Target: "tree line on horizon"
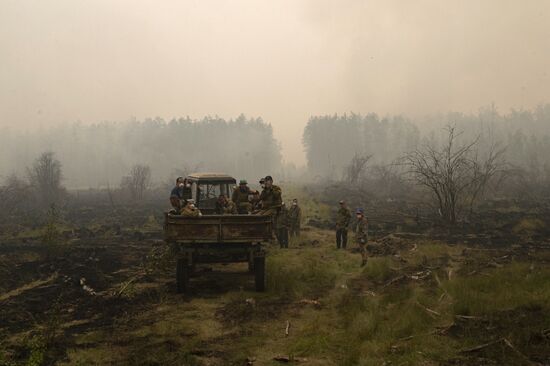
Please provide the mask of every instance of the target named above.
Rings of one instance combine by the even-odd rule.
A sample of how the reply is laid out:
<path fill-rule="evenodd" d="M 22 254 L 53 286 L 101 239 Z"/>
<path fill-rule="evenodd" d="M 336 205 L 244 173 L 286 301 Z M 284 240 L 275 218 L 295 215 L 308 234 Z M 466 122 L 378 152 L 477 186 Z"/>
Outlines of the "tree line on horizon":
<path fill-rule="evenodd" d="M 453 126 L 457 132 L 456 143 L 460 145 L 476 141 L 476 153 L 480 155 L 486 154 L 495 149 L 503 150 L 503 156 L 510 169 L 534 182 L 550 182 L 550 104 L 539 106 L 533 110 L 512 110 L 507 113 L 500 113 L 493 107 L 482 109 L 476 114 L 453 113 L 434 115 L 415 120 L 402 116 L 381 117 L 373 113 L 365 115 L 355 114 L 312 116 L 304 129 L 303 140 L 309 173 L 312 177 L 327 178 L 337 181 L 346 177 L 350 166 L 367 157 L 369 166 L 399 165 L 404 156 L 422 146 L 445 146 L 448 137 L 446 127 Z"/>
<path fill-rule="evenodd" d="M 0 174 L 6 177 L 13 175 L 24 176 L 26 167 L 44 152 L 53 152 L 63 167 L 64 185 L 73 188 L 93 188 L 117 186 L 129 171 L 137 164 L 150 167 L 154 182 L 163 182 L 195 170 L 227 172 L 239 177 L 251 177 L 279 170 L 282 161 L 279 143 L 274 137 L 272 127 L 260 118 L 248 118 L 242 115 L 235 119 L 226 120 L 216 117 L 206 117 L 200 120 L 183 118 L 166 121 L 160 118 L 122 123 L 106 122 L 91 125 L 73 124 L 24 132 L 4 131 L 0 136 Z"/>

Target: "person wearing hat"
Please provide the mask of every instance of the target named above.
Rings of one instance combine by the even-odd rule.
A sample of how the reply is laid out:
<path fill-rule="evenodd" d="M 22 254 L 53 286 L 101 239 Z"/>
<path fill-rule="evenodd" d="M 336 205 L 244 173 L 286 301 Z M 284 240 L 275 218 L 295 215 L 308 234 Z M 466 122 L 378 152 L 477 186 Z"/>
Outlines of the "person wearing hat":
<path fill-rule="evenodd" d="M 351 219 L 351 213 L 346 204 L 342 199 L 339 203 L 339 208 L 337 212 L 336 219 L 336 241 L 337 249 L 341 248 L 346 249 L 347 243 L 348 229 Z"/>
<path fill-rule="evenodd" d="M 184 217 L 198 217 L 202 216 L 202 214 L 199 209 L 195 206 L 195 201 L 192 199 L 188 199 L 184 207 L 181 211 L 180 215 Z"/>
<path fill-rule="evenodd" d="M 261 210 L 260 192 L 256 190 L 253 193 L 251 200 L 252 209 L 252 213 L 254 214 L 258 214 Z M 262 191 L 265 187 L 265 178 L 261 178 L 259 181 Z"/>
<path fill-rule="evenodd" d="M 232 200 L 235 204 L 237 208 L 238 214 L 249 214 L 252 210 L 252 206 L 248 198 L 253 195 L 254 191 L 250 189 L 247 185 L 247 181 L 243 179 L 239 181 L 239 186 L 234 189 L 232 196 Z"/>
<path fill-rule="evenodd" d="M 356 241 L 359 246 L 362 258 L 362 262 L 361 266 L 365 266 L 367 263 L 367 252 L 366 247 L 368 239 L 368 222 L 364 215 L 364 211 L 361 207 L 356 210 L 356 214 L 357 222 L 355 228 L 355 235 Z"/>
<path fill-rule="evenodd" d="M 282 204 L 282 192 L 281 188 L 273 184 L 273 179 L 270 175 L 265 177 L 264 187 L 260 195 L 260 202 L 262 210 L 261 209 L 260 214 L 267 215 L 276 216 Z"/>

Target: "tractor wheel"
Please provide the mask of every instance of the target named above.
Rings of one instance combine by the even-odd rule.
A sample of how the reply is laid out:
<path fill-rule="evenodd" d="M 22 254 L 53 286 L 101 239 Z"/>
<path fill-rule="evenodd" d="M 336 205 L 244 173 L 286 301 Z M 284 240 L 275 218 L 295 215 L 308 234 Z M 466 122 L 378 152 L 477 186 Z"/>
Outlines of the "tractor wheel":
<path fill-rule="evenodd" d="M 253 253 L 250 253 L 248 259 L 248 271 L 249 273 L 253 273 L 254 271 L 254 258 L 255 258 Z"/>
<path fill-rule="evenodd" d="M 254 265 L 255 283 L 255 287 L 256 291 L 261 292 L 265 291 L 265 256 L 258 256 L 254 258 Z"/>
<path fill-rule="evenodd" d="M 187 263 L 187 260 L 183 258 L 179 258 L 177 261 L 176 272 L 176 277 L 177 293 L 183 293 L 188 291 L 189 285 L 190 269 Z"/>

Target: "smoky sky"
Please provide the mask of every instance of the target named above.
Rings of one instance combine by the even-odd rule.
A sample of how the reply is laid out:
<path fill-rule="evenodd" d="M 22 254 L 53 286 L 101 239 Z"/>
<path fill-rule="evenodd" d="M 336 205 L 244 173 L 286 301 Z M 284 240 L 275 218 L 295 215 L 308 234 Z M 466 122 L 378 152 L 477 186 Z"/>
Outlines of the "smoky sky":
<path fill-rule="evenodd" d="M 381 0 L 377 1 L 339 0 L 196 0 L 93 0 L 0 0 L 0 126 L 34 129 L 72 121 L 91 123 L 107 120 L 122 121 L 132 118 L 189 116 L 196 119 L 209 114 L 231 119 L 242 113 L 252 117 L 262 117 L 273 126 L 277 138 L 281 141 L 286 161 L 303 164 L 304 156 L 301 141 L 303 127 L 311 115 L 353 112 L 364 113 L 420 115 L 451 111 L 476 112 L 479 108 L 493 103 L 501 110 L 528 108 L 549 101 L 550 91 L 550 0 L 513 1 L 507 0 Z"/>

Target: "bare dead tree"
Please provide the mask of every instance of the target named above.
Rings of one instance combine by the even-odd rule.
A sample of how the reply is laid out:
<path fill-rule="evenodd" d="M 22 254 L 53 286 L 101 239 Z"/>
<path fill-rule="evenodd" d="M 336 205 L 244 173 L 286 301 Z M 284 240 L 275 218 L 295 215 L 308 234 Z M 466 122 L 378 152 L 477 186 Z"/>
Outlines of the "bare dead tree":
<path fill-rule="evenodd" d="M 415 182 L 428 188 L 432 193 L 436 200 L 439 212 L 443 220 L 449 224 L 456 224 L 458 215 L 469 202 L 471 208 L 476 200 L 482 195 L 491 180 L 504 164 L 502 159 L 503 150 L 496 149 L 496 145 L 492 146 L 482 158 L 478 153 L 477 146 L 479 141 L 479 137 L 468 143 L 459 146 L 456 139 L 462 134 L 457 132 L 454 126 L 447 126 L 447 137 L 443 146 L 439 148 L 431 144 L 425 145 L 405 155 L 402 160 Z"/>
<path fill-rule="evenodd" d="M 121 183 L 121 189 L 127 190 L 130 194 L 132 199 L 137 200 L 143 200 L 145 193 L 151 186 L 151 170 L 149 166 L 137 164 L 133 166 L 128 176 L 123 177 Z"/>
<path fill-rule="evenodd" d="M 30 185 L 24 180 L 14 175 L 10 175 L 0 188 L 0 210 L 4 213 L 12 213 L 24 209 L 29 209 L 32 205 L 32 193 Z"/>
<path fill-rule="evenodd" d="M 373 155 L 361 155 L 356 153 L 344 171 L 344 178 L 348 183 L 353 184 L 357 183 L 361 177 L 361 176 L 366 168 L 368 162 Z"/>
<path fill-rule="evenodd" d="M 402 195 L 408 193 L 410 187 L 409 182 L 403 179 L 403 176 L 400 165 L 395 163 L 380 165 L 376 165 L 371 168 L 372 187 L 376 187 L 376 191 L 383 197 L 393 197 Z"/>
<path fill-rule="evenodd" d="M 494 188 L 497 188 L 509 175 L 509 170 L 504 159 L 505 148 L 501 148 L 495 143 L 491 143 L 485 154 L 481 156 L 476 152 L 474 156 L 471 160 L 472 169 L 471 174 L 471 184 L 469 188 L 469 212 L 472 213 L 475 202 L 486 194 L 487 189 L 494 183 Z"/>
<path fill-rule="evenodd" d="M 61 184 L 63 178 L 62 171 L 62 166 L 59 160 L 56 159 L 54 152 L 43 152 L 35 161 L 32 167 L 28 168 L 27 171 L 29 182 L 34 191 L 37 196 L 37 201 L 42 203 L 43 207 L 50 207 L 50 205 L 57 203 L 61 200 L 65 192 L 65 191 Z"/>

